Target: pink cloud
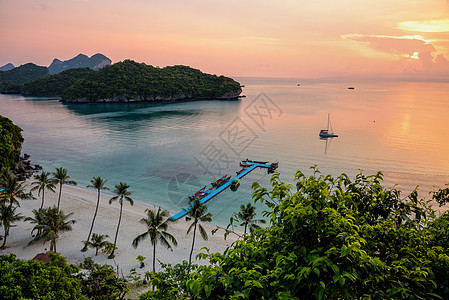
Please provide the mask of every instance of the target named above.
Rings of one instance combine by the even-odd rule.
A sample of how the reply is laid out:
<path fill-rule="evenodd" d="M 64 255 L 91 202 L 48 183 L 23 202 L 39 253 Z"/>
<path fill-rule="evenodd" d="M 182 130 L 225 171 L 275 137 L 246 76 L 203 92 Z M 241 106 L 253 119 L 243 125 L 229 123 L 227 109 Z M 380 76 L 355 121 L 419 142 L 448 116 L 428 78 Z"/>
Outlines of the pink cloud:
<path fill-rule="evenodd" d="M 428 43 L 424 40 L 417 37 L 398 37 L 378 35 L 350 35 L 352 34 L 343 36 L 343 38 L 351 40 L 358 42 L 366 43 L 370 47 L 376 50 L 388 53 L 395 54 L 401 54 L 412 55 L 416 52 L 432 52 L 436 51 L 435 47 L 432 44 Z"/>
<path fill-rule="evenodd" d="M 350 34 L 342 36 L 345 39 L 362 43 L 375 50 L 382 52 L 400 56 L 397 65 L 403 77 L 421 79 L 438 79 L 449 80 L 449 61 L 441 54 L 436 54 L 437 50 L 434 45 L 417 36 L 412 37 L 408 36 L 399 37 L 379 35 L 367 35 Z"/>

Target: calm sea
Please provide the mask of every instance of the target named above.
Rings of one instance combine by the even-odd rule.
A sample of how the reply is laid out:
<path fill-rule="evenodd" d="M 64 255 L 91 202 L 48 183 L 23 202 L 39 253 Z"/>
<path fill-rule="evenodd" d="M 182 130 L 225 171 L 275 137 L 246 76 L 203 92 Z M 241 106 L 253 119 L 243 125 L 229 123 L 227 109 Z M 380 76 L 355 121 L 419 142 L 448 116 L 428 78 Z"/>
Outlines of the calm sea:
<path fill-rule="evenodd" d="M 390 187 L 396 184 L 405 196 L 418 184 L 421 197 L 429 198 L 429 191 L 434 190 L 449 182 L 449 140 L 447 136 L 449 124 L 449 83 L 397 82 L 330 82 L 290 79 L 235 78 L 242 84 L 245 97 L 238 101 L 204 101 L 170 104 L 133 104 L 67 105 L 50 98 L 28 98 L 10 95 L 0 95 L 0 114 L 9 118 L 22 127 L 25 140 L 24 152 L 30 154 L 33 161 L 40 164 L 49 172 L 60 166 L 69 169 L 69 175 L 82 186 L 86 186 L 94 175 L 107 179 L 110 188 L 121 181 L 130 185 L 134 200 L 165 208 L 175 213 L 187 205 L 187 196 L 225 174 L 233 174 L 240 169 L 238 162 L 246 158 L 257 160 L 279 161 L 281 178 L 291 183 L 296 170 L 311 174 L 309 167 L 316 164 L 323 174 L 339 175 L 344 172 L 353 177 L 361 170 L 368 175 L 382 170 L 385 175 L 385 185 Z M 209 202 L 209 211 L 213 212 L 215 224 L 226 225 L 233 212 L 238 211 L 241 204 L 251 201 L 251 183 L 257 181 L 269 187 L 269 176 L 259 168 L 243 179 L 238 192 L 227 190 Z M 318 132 L 327 126 L 328 113 L 335 133 L 340 137 L 326 140 L 319 139 Z"/>

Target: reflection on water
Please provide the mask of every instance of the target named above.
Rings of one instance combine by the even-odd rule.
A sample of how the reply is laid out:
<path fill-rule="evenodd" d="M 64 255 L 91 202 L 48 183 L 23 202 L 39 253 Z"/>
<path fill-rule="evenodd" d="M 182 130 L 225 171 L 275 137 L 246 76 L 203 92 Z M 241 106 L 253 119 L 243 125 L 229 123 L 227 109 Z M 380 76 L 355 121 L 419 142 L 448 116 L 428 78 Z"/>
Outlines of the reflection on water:
<path fill-rule="evenodd" d="M 120 181 L 130 184 L 135 199 L 176 211 L 186 202 L 182 195 L 190 193 L 216 179 L 217 174 L 232 174 L 239 169 L 238 161 L 247 157 L 257 160 L 279 161 L 283 180 L 291 182 L 297 169 L 310 174 L 309 166 L 317 164 L 322 173 L 336 176 L 343 172 L 353 176 L 361 169 L 367 173 L 384 172 L 386 186 L 397 184 L 406 193 L 411 191 L 416 185 L 420 186 L 421 196 L 428 197 L 428 191 L 449 182 L 449 140 L 445 138 L 448 125 L 449 105 L 448 83 L 366 82 L 323 82 L 308 80 L 270 80 L 258 78 L 238 78 L 245 87 L 243 92 L 247 97 L 239 101 L 205 101 L 169 104 L 110 104 L 92 105 L 64 104 L 45 98 L 25 98 L 18 96 L 0 95 L 0 114 L 10 118 L 24 129 L 24 150 L 49 171 L 60 166 L 67 168 L 71 177 L 84 186 L 94 176 L 106 177 L 111 187 Z M 222 193 L 208 205 L 218 223 L 226 223 L 239 206 L 251 200 L 251 181 L 259 181 L 267 186 L 269 177 L 259 169 L 244 178 L 238 191 Z M 262 91 L 283 112 L 272 116 L 261 103 L 253 102 Z M 327 113 L 331 114 L 333 129 L 340 135 L 336 138 L 323 140 L 318 137 L 319 130 L 327 127 Z M 247 144 L 237 138 L 231 143 L 233 131 L 244 129 L 256 137 Z M 217 164 L 209 166 L 215 173 L 201 167 L 198 161 L 212 155 L 211 149 L 215 149 Z M 263 126 L 256 125 L 257 119 L 248 115 L 248 105 L 254 105 L 252 109 L 266 118 Z M 237 120 L 246 127 L 231 127 Z M 354 86 L 356 90 L 348 90 L 347 86 Z M 189 181 L 184 178 L 196 178 Z"/>

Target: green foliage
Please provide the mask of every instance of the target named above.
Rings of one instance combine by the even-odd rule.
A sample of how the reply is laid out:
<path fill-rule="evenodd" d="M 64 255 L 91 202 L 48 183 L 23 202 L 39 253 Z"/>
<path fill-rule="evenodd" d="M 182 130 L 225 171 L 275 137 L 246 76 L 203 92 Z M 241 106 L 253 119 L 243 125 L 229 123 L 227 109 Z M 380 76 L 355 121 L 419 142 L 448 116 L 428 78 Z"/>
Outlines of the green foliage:
<path fill-rule="evenodd" d="M 445 205 L 445 204 L 449 203 L 449 184 L 446 184 L 447 187 L 445 188 L 440 189 L 437 191 L 432 193 L 432 198 L 438 203 L 440 207 Z"/>
<path fill-rule="evenodd" d="M 111 243 L 105 240 L 105 239 L 109 237 L 109 235 L 105 235 L 93 233 L 91 239 L 87 241 L 83 241 L 86 247 L 90 247 L 95 249 L 96 250 L 95 255 L 97 256 L 100 250 L 110 244 Z"/>
<path fill-rule="evenodd" d="M 158 68 L 142 63 L 138 63 L 131 60 L 127 60 L 111 65 L 91 74 L 84 79 L 78 80 L 62 94 L 63 100 L 72 99 L 81 99 L 85 98 L 92 102 L 104 99 L 113 98 L 119 98 L 123 101 L 133 99 L 141 101 L 153 101 L 164 100 L 161 98 L 169 98 L 174 99 L 181 95 L 189 99 L 215 99 L 220 98 L 227 93 L 240 93 L 241 89 L 239 83 L 230 78 L 202 73 L 201 71 L 185 66 L 174 66 L 162 68 Z"/>
<path fill-rule="evenodd" d="M 74 276 L 80 270 L 75 265 L 67 264 L 64 258 L 58 255 L 50 254 L 52 257 L 51 262 L 47 267 L 41 261 L 24 261 L 17 259 L 14 254 L 0 256 L 0 294 L 2 299 L 86 299 L 81 293 L 81 281 Z"/>
<path fill-rule="evenodd" d="M 22 90 L 22 85 L 18 84 L 12 83 L 9 81 L 3 81 L 5 82 L 0 82 L 0 93 L 5 94 L 20 94 Z"/>
<path fill-rule="evenodd" d="M 7 82 L 14 84 L 18 84 L 23 85 L 24 83 L 43 78 L 50 75 L 50 73 L 47 67 L 39 66 L 32 63 L 28 63 L 8 71 L 4 71 L 0 72 L 0 83 Z"/>
<path fill-rule="evenodd" d="M 63 91 L 69 87 L 78 80 L 85 78 L 90 74 L 96 72 L 88 68 L 75 68 L 73 69 L 69 69 L 60 73 L 36 80 L 29 82 L 25 83 L 21 91 L 22 95 L 33 96 L 58 96 L 62 95 Z"/>
<path fill-rule="evenodd" d="M 103 252 L 106 254 L 110 254 L 114 251 L 118 249 L 118 247 L 111 242 L 107 242 L 105 246 L 104 247 Z"/>
<path fill-rule="evenodd" d="M 191 299 L 193 295 L 187 292 L 187 283 L 190 279 L 190 273 L 197 270 L 198 266 L 194 264 L 191 264 L 184 260 L 181 264 L 177 264 L 173 266 L 169 264 L 161 264 L 163 272 L 153 273 L 155 272 L 147 272 L 145 276 L 156 288 L 155 290 L 146 292 L 140 296 L 139 300 L 162 299 Z"/>
<path fill-rule="evenodd" d="M 419 200 L 416 190 L 404 198 L 396 188 L 387 189 L 382 186 L 382 173 L 366 176 L 360 173 L 351 181 L 345 173 L 336 178 L 322 175 L 314 166 L 312 176 L 308 177 L 298 170 L 294 186 L 283 183 L 276 172 L 271 178 L 271 192 L 257 183 L 253 183 L 255 201 L 263 202 L 269 208 L 265 214 L 271 221 L 271 226 L 259 229 L 244 237 L 223 254 L 199 254 L 204 258 L 208 258 L 212 265 L 200 267 L 189 275 L 182 286 L 169 282 L 164 285 L 158 281 L 164 276 L 170 276 L 168 270 L 152 277 L 151 283 L 157 286 L 161 295 L 176 294 L 178 298 L 213 299 L 447 299 L 449 295 L 448 275 L 449 271 L 449 218 L 447 214 L 437 219 L 427 202 Z"/>
<path fill-rule="evenodd" d="M 34 215 L 35 213 L 35 218 L 26 218 L 34 223 L 39 222 L 34 227 L 32 233 L 35 229 L 38 232 L 34 238 L 28 243 L 30 244 L 35 241 L 43 240 L 44 244 L 48 241 L 50 241 L 50 250 L 56 252 L 56 241 L 59 237 L 60 233 L 70 231 L 72 230 L 72 226 L 76 221 L 67 219 L 73 215 L 73 213 L 66 214 L 55 206 L 52 207 L 44 208 L 37 210 L 33 210 Z"/>
<path fill-rule="evenodd" d="M 23 140 L 21 133 L 22 129 L 18 126 L 13 124 L 11 120 L 5 117 L 0 116 L 0 169 L 5 168 L 10 169 L 14 168 L 19 160 L 20 153 Z"/>
<path fill-rule="evenodd" d="M 86 296 L 90 299 L 104 300 L 109 299 L 123 299 L 123 298 L 129 290 L 126 285 L 126 280 L 123 278 L 117 278 L 113 268 L 109 265 L 101 265 L 94 263 L 91 258 L 85 258 L 84 262 L 80 264 L 81 268 L 86 270 L 89 272 L 80 272 L 77 277 L 77 278 L 81 279 L 82 284 L 81 289 L 82 294 Z"/>

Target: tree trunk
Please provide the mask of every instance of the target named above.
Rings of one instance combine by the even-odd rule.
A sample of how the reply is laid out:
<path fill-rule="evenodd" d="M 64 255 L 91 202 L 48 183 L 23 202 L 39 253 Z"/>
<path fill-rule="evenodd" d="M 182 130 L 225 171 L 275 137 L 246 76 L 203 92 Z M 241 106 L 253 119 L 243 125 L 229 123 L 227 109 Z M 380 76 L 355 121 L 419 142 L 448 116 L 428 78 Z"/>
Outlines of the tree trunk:
<path fill-rule="evenodd" d="M 45 189 L 43 189 L 42 192 L 42 201 L 40 209 L 42 209 L 44 204 L 44 193 Z"/>
<path fill-rule="evenodd" d="M 108 257 L 110 259 L 111 259 L 115 257 L 115 248 L 118 234 L 121 220 L 122 215 L 122 211 L 123 205 L 121 204 L 119 219 L 118 225 L 117 226 L 116 233 L 114 241 L 114 245 L 113 249 L 111 253 Z"/>
<path fill-rule="evenodd" d="M 3 239 L 3 243 L 1 247 L 0 248 L 0 249 L 4 249 L 6 248 L 6 244 L 7 234 L 6 234 L 8 227 L 5 227 L 5 234 Z"/>
<path fill-rule="evenodd" d="M 62 184 L 60 184 L 60 188 L 59 193 L 58 200 L 57 209 L 59 213 L 60 203 L 61 196 L 62 190 Z"/>
<path fill-rule="evenodd" d="M 247 231 L 247 227 L 248 223 L 246 222 L 245 221 L 244 233 L 245 235 Z"/>
<path fill-rule="evenodd" d="M 156 242 L 154 243 L 153 252 L 153 271 L 155 274 L 155 262 L 156 248 Z"/>
<path fill-rule="evenodd" d="M 193 234 L 192 246 L 189 258 L 189 265 L 191 264 L 191 260 L 194 248 L 195 238 L 196 233 L 197 221 L 195 223 Z"/>
<path fill-rule="evenodd" d="M 88 236 L 87 240 L 89 243 L 91 235 L 93 228 L 97 213 L 99 205 L 100 197 L 100 190 L 98 190 L 98 196 L 97 200 L 96 207 L 92 222 Z M 83 252 L 87 250 L 87 245 L 85 245 L 82 250 Z"/>

